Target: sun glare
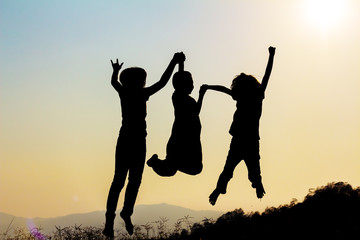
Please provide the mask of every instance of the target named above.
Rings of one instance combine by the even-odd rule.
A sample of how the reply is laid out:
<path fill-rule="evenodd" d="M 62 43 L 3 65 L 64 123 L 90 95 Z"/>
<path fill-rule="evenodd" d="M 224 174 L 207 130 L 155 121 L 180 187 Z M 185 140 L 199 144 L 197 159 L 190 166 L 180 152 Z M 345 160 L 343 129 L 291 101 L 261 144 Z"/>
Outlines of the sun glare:
<path fill-rule="evenodd" d="M 322 31 L 327 31 L 334 27 L 340 23 L 344 17 L 346 13 L 346 0 L 307 0 L 305 5 L 306 11 L 307 19 L 311 25 Z"/>

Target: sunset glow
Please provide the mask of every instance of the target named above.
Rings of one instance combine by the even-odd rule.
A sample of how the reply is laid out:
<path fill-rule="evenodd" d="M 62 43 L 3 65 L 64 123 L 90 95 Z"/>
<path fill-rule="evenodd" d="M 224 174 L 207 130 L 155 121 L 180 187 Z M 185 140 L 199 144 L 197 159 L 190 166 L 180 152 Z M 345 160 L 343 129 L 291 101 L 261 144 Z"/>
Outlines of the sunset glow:
<path fill-rule="evenodd" d="M 305 4 L 306 14 L 307 19 L 308 23 L 312 25 L 316 28 L 321 31 L 327 31 L 335 27 L 343 22 L 346 16 L 347 12 L 347 0 L 307 0 Z"/>
<path fill-rule="evenodd" d="M 231 138 L 229 131 L 237 104 L 230 96 L 213 91 L 206 93 L 200 114 L 203 167 L 201 174 L 194 176 L 178 173 L 172 177 L 160 177 L 146 165 L 136 204 L 154 204 L 165 203 L 198 210 L 216 210 L 225 212 L 240 208 L 247 212 L 258 211 L 288 203 L 293 199 L 303 200 L 309 189 L 339 181 L 347 182 L 354 187 L 360 186 L 360 0 L 273 0 L 228 0 L 224 1 L 202 0 L 169 1 L 165 0 L 110 1 L 33 1 L 1 0 L 0 7 L 0 212 L 29 218 L 63 216 L 69 214 L 105 210 L 107 196 L 114 172 L 115 162 L 114 158 L 116 142 L 121 124 L 121 109 L 118 95 L 109 82 L 112 74 L 111 58 L 124 62 L 123 68 L 138 66 L 147 70 L 146 86 L 150 86 L 159 80 L 175 52 L 183 51 L 186 55 L 185 70 L 191 72 L 194 82 L 193 98 L 197 100 L 201 84 L 230 86 L 234 77 L 242 72 L 255 76 L 261 82 L 266 67 L 269 46 L 277 47 L 273 68 L 265 96 L 260 124 L 261 173 L 266 194 L 260 202 L 248 179 L 246 166 L 242 161 L 235 170 L 225 195 L 220 195 L 215 206 L 209 205 L 209 195 L 215 187 L 227 157 Z M 150 98 L 147 104 L 147 160 L 155 153 L 164 158 L 174 119 L 174 110 L 171 99 L 174 89 L 171 82 Z M 118 209 L 122 208 L 124 191 L 120 195 Z"/>

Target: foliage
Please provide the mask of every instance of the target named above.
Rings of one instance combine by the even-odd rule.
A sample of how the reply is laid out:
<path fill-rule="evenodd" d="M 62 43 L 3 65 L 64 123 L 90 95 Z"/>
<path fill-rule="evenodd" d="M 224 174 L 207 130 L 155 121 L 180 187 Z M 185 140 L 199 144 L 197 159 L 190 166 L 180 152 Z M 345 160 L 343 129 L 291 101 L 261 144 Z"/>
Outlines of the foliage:
<path fill-rule="evenodd" d="M 191 233 L 193 239 L 200 239 L 204 240 L 213 239 L 263 239 L 267 238 L 280 239 L 349 239 L 358 236 L 360 228 L 360 188 L 354 189 L 349 184 L 342 182 L 330 183 L 327 186 L 310 190 L 302 203 L 298 203 L 295 198 L 289 205 L 267 208 L 261 215 L 258 212 L 246 214 L 240 209 L 222 215 L 214 224 L 197 226 Z"/>
<path fill-rule="evenodd" d="M 242 209 L 237 209 L 221 216 L 216 220 L 205 218 L 199 223 L 192 223 L 191 217 L 187 216 L 177 220 L 172 229 L 167 225 L 168 219 L 160 216 L 159 220 L 141 225 L 134 225 L 134 236 L 129 236 L 126 231 L 124 226 L 115 232 L 115 240 L 146 239 L 167 239 L 172 240 L 183 239 L 188 240 L 237 239 L 339 239 L 348 239 L 358 236 L 360 228 L 360 187 L 353 189 L 349 184 L 342 182 L 330 183 L 326 186 L 315 189 L 310 189 L 303 202 L 299 203 L 295 198 L 289 203 L 291 204 L 268 208 L 263 213 L 255 212 L 246 214 Z M 80 240 L 107 239 L 101 234 L 103 227 L 84 227 L 75 225 L 75 226 L 63 228 L 56 226 L 56 231 L 50 236 L 44 236 L 49 240 Z M 0 239 L 9 240 L 42 240 L 35 233 L 25 229 L 18 228 L 14 230 L 11 237 L 8 232 L 11 227 L 11 222 L 8 228 L 2 235 Z M 41 232 L 40 228 L 34 232 Z"/>
<path fill-rule="evenodd" d="M 9 225 L 9 228 L 5 232 L 0 235 L 1 237 L 0 239 L 3 240 L 38 240 L 53 239 L 49 236 L 48 236 L 41 234 L 37 234 L 42 230 L 38 228 L 30 230 L 32 231 L 25 228 L 19 228 L 21 227 L 16 228 L 13 230 L 13 234 L 9 234 L 10 226 L 12 225 Z"/>

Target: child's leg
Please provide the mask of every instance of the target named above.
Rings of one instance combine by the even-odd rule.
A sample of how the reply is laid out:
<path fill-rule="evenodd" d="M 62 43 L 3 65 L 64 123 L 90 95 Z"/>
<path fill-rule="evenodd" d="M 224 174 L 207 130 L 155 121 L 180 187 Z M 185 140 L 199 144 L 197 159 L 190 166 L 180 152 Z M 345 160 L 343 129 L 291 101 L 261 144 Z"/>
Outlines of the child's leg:
<path fill-rule="evenodd" d="M 245 157 L 245 163 L 247 167 L 248 171 L 248 178 L 252 184 L 252 187 L 256 189 L 257 197 L 262 199 L 263 195 L 264 197 L 265 191 L 262 184 L 262 180 L 260 166 L 260 165 L 259 145 L 258 141 L 251 144 L 253 145 L 247 148 L 253 152 L 249 152 L 249 155 Z"/>
<path fill-rule="evenodd" d="M 224 194 L 226 193 L 227 185 L 230 180 L 233 176 L 234 168 L 238 165 L 241 160 L 238 144 L 238 143 L 233 137 L 230 147 L 226 162 L 223 170 L 219 177 L 216 188 L 209 197 L 209 200 L 212 205 L 215 205 L 217 199 L 219 195 L 220 194 Z"/>
<path fill-rule="evenodd" d="M 221 194 L 225 194 L 226 192 L 228 182 L 229 182 L 233 175 L 233 171 L 240 161 L 241 160 L 236 160 L 229 158 L 227 158 L 227 160 L 223 170 L 219 177 L 216 188 L 215 189 L 211 194 L 209 197 L 209 200 L 210 204 L 215 205 L 216 202 L 219 195 Z"/>
<path fill-rule="evenodd" d="M 128 166 L 122 161 L 126 156 L 123 151 L 122 140 L 119 136 L 116 148 L 115 161 L 115 172 L 114 176 L 109 192 L 107 201 L 106 212 L 106 218 L 105 227 L 103 231 L 103 234 L 109 237 L 114 237 L 114 232 L 113 228 L 114 224 L 115 213 L 117 206 L 120 193 L 124 185 L 128 170 L 129 170 Z"/>
<path fill-rule="evenodd" d="M 201 162 L 199 163 L 192 164 L 190 165 L 189 163 L 189 166 L 183 166 L 179 167 L 179 169 L 178 170 L 186 174 L 192 175 L 196 175 L 201 173 L 203 168 L 203 166 Z"/>
<path fill-rule="evenodd" d="M 153 165 L 151 166 L 156 173 L 160 176 L 167 177 L 173 176 L 176 174 L 177 170 L 176 166 L 174 165 L 175 161 L 174 161 L 177 156 L 177 152 L 179 145 L 177 137 L 176 137 L 172 134 L 170 137 L 166 147 L 166 159 L 162 160 L 161 161 L 155 153 L 151 159 L 153 159 Z"/>
<path fill-rule="evenodd" d="M 111 185 L 108 196 L 107 203 L 107 214 L 110 216 L 114 215 L 116 210 L 119 196 L 122 189 L 124 185 L 128 169 L 126 168 L 118 168 L 120 169 L 116 169 L 112 184 Z"/>
<path fill-rule="evenodd" d="M 245 162 L 248 169 L 248 178 L 252 184 L 252 187 L 256 189 L 256 192 L 257 196 L 259 199 L 263 197 L 265 193 L 264 187 L 263 187 L 261 174 L 260 169 L 259 159 L 254 158 L 252 159 L 246 159 Z"/>
<path fill-rule="evenodd" d="M 120 193 L 124 185 L 128 169 L 124 168 L 120 168 L 122 169 L 116 169 L 113 181 L 110 188 L 107 201 L 106 214 L 105 213 L 106 218 L 105 227 L 103 231 L 103 234 L 109 237 L 113 237 L 114 235 L 114 229 L 113 231 L 114 225 L 115 213 Z"/>
<path fill-rule="evenodd" d="M 142 178 L 144 167 L 145 161 L 146 147 L 145 138 L 143 142 L 139 141 L 137 145 L 136 151 L 136 155 L 134 151 L 134 153 L 130 159 L 131 162 L 129 170 L 128 184 L 127 185 L 125 194 L 124 205 L 120 215 L 125 222 L 126 228 L 129 234 L 132 235 L 133 231 L 133 226 L 130 218 L 133 213 L 133 209 L 135 204 Z"/>
<path fill-rule="evenodd" d="M 130 167 L 129 174 L 128 183 L 126 189 L 124 202 L 124 206 L 122 212 L 126 215 L 132 215 L 133 211 L 133 207 L 134 207 L 139 188 L 141 184 L 143 171 L 144 167 L 144 162 L 141 164 L 135 164 L 138 165 L 131 168 Z"/>
<path fill-rule="evenodd" d="M 216 189 L 218 189 L 221 194 L 225 194 L 226 192 L 228 183 L 233 176 L 233 174 L 234 170 L 241 160 L 230 158 L 228 157 L 227 159 L 223 170 L 219 177 L 217 184 Z"/>
<path fill-rule="evenodd" d="M 173 176 L 175 175 L 177 171 L 176 167 L 172 164 L 172 161 L 167 159 L 163 160 L 158 159 L 158 157 L 155 153 L 147 162 L 147 164 L 148 166 L 153 168 L 153 169 L 159 176 L 168 177 Z"/>
<path fill-rule="evenodd" d="M 248 171 L 248 178 L 251 183 L 253 188 L 257 188 L 256 187 L 260 182 L 261 184 L 261 173 L 259 161 L 258 159 L 251 158 L 249 159 L 245 159 L 245 161 Z"/>

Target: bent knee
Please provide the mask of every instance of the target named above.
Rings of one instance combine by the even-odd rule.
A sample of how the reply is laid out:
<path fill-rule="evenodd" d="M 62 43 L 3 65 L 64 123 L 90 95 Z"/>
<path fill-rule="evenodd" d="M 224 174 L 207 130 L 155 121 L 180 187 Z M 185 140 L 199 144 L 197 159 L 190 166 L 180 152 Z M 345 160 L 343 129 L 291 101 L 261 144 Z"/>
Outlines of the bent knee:
<path fill-rule="evenodd" d="M 179 172 L 180 171 L 187 174 L 192 175 L 196 175 L 201 173 L 203 168 L 203 166 L 201 162 L 200 164 L 194 165 L 196 166 L 191 166 L 179 168 Z"/>

